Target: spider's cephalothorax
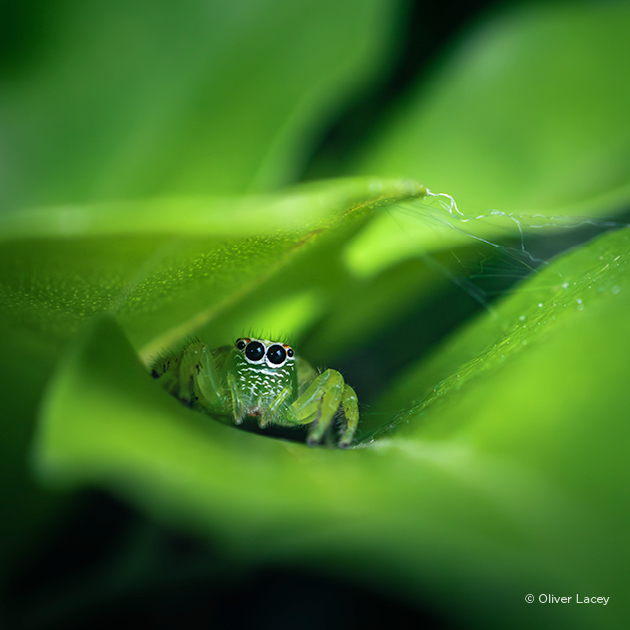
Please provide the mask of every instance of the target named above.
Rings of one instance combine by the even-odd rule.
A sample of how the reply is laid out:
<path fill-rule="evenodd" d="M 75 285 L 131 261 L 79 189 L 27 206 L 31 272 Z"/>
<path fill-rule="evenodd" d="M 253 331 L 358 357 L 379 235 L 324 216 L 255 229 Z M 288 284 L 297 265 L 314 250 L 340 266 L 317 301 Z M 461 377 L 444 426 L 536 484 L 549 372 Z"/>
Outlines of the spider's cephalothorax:
<path fill-rule="evenodd" d="M 260 339 L 242 338 L 235 343 L 235 351 L 233 355 L 233 370 L 228 378 L 233 374 L 241 410 L 241 418 L 245 415 L 267 416 L 296 399 L 298 392 L 297 366 L 293 349 L 285 344 Z M 272 420 L 267 417 L 263 426 Z"/>
<path fill-rule="evenodd" d="M 311 446 L 319 443 L 339 412 L 343 422 L 339 444 L 342 448 L 349 446 L 354 436 L 359 419 L 357 398 L 353 389 L 345 383 L 340 373 L 330 369 L 319 374 L 305 361 L 296 357 L 294 350 L 286 343 L 254 338 L 240 338 L 231 346 L 225 346 L 212 350 L 201 341 L 194 341 L 186 345 L 180 352 L 158 358 L 152 366 L 152 376 L 160 379 L 167 390 L 191 407 L 199 408 L 215 415 L 230 415 L 238 425 L 247 416 L 257 416 L 259 426 L 264 427 L 271 423 L 286 426 L 309 425 L 307 441 Z"/>

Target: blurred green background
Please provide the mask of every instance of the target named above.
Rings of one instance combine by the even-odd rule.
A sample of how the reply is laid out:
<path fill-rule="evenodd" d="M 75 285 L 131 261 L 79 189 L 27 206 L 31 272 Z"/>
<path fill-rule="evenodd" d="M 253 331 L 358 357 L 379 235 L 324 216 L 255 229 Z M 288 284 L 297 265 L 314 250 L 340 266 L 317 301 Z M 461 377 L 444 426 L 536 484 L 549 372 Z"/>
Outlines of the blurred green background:
<path fill-rule="evenodd" d="M 96 628 L 137 621 L 155 628 L 363 626 L 399 619 L 418 627 L 625 628 L 628 621 L 628 393 L 629 304 L 630 88 L 628 77 L 630 6 L 627 2 L 421 2 L 382 0 L 196 0 L 186 3 L 65 0 L 0 4 L 0 623 L 3 628 Z M 355 449 L 307 448 L 300 432 L 238 430 L 185 408 L 158 389 L 145 372 L 151 357 L 196 333 L 217 347 L 249 332 L 286 336 L 316 366 L 338 368 L 359 393 L 362 419 Z M 540 594 L 573 597 L 571 604 L 541 603 Z M 610 598 L 606 606 L 575 601 L 598 596 Z"/>

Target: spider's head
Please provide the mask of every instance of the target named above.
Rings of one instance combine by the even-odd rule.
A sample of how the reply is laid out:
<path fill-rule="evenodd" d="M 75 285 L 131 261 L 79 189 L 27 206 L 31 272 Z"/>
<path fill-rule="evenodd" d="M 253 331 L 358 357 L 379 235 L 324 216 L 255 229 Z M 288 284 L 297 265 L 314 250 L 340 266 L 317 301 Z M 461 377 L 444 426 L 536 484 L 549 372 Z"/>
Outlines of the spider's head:
<path fill-rule="evenodd" d="M 238 388 L 242 397 L 244 407 L 250 415 L 259 415 L 265 411 L 265 404 L 271 404 L 288 386 L 292 391 L 291 401 L 297 394 L 297 369 L 295 353 L 291 347 L 283 343 L 264 339 L 240 338 L 235 342 L 234 349 L 235 373 Z"/>

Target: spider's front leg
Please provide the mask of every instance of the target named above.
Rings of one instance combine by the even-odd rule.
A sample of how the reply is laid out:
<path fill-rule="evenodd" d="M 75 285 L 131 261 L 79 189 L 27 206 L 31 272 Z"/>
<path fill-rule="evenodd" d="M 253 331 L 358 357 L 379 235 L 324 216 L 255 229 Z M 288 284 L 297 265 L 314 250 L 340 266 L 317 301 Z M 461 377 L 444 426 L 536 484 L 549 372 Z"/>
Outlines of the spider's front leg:
<path fill-rule="evenodd" d="M 228 375 L 226 380 L 225 362 L 232 348 L 225 346 L 212 350 L 205 344 L 200 344 L 195 354 L 196 360 L 193 370 L 196 399 L 199 405 L 208 412 L 220 414 L 232 412 L 232 409 L 236 415 L 236 408 L 233 404 L 233 396 L 231 392 L 232 387 Z"/>
<path fill-rule="evenodd" d="M 311 447 L 319 443 L 330 426 L 341 404 L 345 423 L 339 442 L 340 447 L 347 448 L 353 439 L 358 423 L 359 418 L 357 397 L 353 389 L 345 383 L 341 374 L 335 370 L 329 369 L 317 376 L 306 390 L 291 406 L 297 424 L 312 424 L 308 432 L 307 442 Z"/>

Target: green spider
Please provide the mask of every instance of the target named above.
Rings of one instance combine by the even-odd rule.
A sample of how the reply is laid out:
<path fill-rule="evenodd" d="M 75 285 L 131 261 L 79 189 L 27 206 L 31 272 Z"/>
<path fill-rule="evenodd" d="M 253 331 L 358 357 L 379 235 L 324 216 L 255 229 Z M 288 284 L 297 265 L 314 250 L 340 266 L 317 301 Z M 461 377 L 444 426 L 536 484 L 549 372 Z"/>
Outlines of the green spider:
<path fill-rule="evenodd" d="M 263 428 L 271 424 L 287 426 L 309 425 L 307 443 L 311 446 L 318 445 L 340 410 L 343 423 L 338 444 L 346 449 L 352 441 L 357 428 L 359 417 L 357 396 L 338 371 L 329 369 L 320 374 L 304 360 L 296 356 L 293 348 L 281 342 L 252 338 L 240 338 L 231 346 L 223 346 L 213 350 L 201 341 L 191 341 L 179 352 L 158 357 L 150 368 L 152 376 L 160 380 L 167 391 L 191 407 L 206 411 L 213 415 L 232 417 L 236 424 L 241 424 L 246 416 L 257 416 L 259 426 Z"/>

